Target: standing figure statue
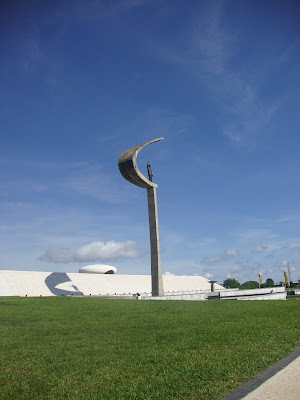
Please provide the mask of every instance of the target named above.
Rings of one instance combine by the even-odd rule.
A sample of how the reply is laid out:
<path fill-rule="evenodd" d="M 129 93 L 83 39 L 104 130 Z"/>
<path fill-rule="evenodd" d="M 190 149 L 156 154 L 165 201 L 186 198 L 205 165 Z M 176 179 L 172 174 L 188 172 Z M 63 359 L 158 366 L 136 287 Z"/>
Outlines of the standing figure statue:
<path fill-rule="evenodd" d="M 152 171 L 151 166 L 148 161 L 147 166 L 147 168 L 149 180 L 150 181 L 152 182 L 153 175 Z"/>

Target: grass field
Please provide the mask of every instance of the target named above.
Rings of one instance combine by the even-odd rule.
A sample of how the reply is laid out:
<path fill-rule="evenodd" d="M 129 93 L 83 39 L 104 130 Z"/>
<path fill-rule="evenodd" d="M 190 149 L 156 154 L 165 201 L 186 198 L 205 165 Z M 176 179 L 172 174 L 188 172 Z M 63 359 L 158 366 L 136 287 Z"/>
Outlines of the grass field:
<path fill-rule="evenodd" d="M 78 298 L 54 297 L 50 298 L 0 298 L 0 399 L 6 399 L 183 399 L 212 400 L 219 399 L 286 355 L 300 344 L 300 332 L 299 327 L 300 301 L 222 301 L 200 302 L 176 301 L 143 301 L 113 300 L 97 298 Z"/>

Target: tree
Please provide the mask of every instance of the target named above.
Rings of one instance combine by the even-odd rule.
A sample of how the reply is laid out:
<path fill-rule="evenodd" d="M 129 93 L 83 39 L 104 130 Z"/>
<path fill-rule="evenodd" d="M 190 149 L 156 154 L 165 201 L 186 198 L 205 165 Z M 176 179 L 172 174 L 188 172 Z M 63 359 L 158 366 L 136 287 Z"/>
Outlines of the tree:
<path fill-rule="evenodd" d="M 274 287 L 275 284 L 273 279 L 269 278 L 266 280 L 266 287 Z"/>
<path fill-rule="evenodd" d="M 271 287 L 274 287 L 275 285 L 274 280 L 270 278 L 268 278 L 265 283 L 264 282 L 261 286 L 261 288 Z"/>
<path fill-rule="evenodd" d="M 254 289 L 259 288 L 259 283 L 255 281 L 247 281 L 243 283 L 240 287 L 240 289 Z"/>
<path fill-rule="evenodd" d="M 224 280 L 223 285 L 226 288 L 240 288 L 241 285 L 240 284 L 237 280 L 231 278 L 227 278 L 229 279 Z"/>

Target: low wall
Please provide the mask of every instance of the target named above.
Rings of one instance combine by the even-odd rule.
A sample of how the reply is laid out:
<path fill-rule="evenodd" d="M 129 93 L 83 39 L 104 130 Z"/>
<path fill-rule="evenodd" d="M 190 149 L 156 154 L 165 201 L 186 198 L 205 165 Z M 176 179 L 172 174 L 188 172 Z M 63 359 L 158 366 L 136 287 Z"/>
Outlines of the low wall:
<path fill-rule="evenodd" d="M 251 289 L 247 290 L 225 290 L 220 291 L 220 299 L 223 300 L 227 299 L 248 300 L 286 300 L 286 292 L 284 287 L 274 287 L 272 288 Z"/>
<path fill-rule="evenodd" d="M 204 293 L 199 293 L 179 294 L 175 294 L 162 296 L 156 297 L 152 297 L 148 296 L 148 297 L 142 295 L 140 296 L 140 300 L 180 300 L 199 301 L 203 301 L 207 300 L 207 293 L 203 292 Z"/>
<path fill-rule="evenodd" d="M 286 296 L 285 287 L 277 287 L 275 288 L 266 288 L 258 289 L 244 290 L 232 289 L 234 290 L 226 289 L 218 290 L 214 292 L 207 291 L 192 293 L 182 292 L 175 295 L 167 295 L 159 297 L 149 297 L 142 295 L 138 298 L 141 300 L 187 300 L 194 301 L 217 300 L 281 300 L 285 300 Z"/>

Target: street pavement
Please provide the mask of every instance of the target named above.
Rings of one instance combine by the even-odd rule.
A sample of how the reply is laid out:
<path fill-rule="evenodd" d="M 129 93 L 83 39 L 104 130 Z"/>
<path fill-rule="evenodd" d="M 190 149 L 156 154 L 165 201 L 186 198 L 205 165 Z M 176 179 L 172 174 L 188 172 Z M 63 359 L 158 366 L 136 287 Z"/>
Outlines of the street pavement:
<path fill-rule="evenodd" d="M 299 347 L 285 358 L 261 373 L 256 377 L 221 400 L 300 400 L 300 347 Z"/>

